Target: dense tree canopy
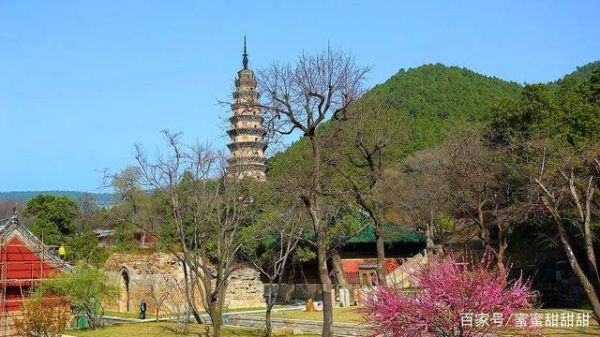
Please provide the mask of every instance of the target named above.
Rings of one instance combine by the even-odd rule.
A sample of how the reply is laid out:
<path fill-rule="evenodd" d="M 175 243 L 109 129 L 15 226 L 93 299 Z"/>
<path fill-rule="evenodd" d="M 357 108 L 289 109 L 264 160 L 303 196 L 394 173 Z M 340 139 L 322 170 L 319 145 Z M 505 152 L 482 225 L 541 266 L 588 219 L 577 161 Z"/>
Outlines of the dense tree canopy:
<path fill-rule="evenodd" d="M 32 227 L 32 232 L 37 235 L 44 238 L 45 244 L 61 244 L 63 237 L 71 235 L 75 232 L 75 223 L 78 216 L 78 204 L 66 197 L 59 197 L 51 195 L 38 195 L 29 201 L 23 211 L 24 215 L 35 217 L 34 223 Z"/>

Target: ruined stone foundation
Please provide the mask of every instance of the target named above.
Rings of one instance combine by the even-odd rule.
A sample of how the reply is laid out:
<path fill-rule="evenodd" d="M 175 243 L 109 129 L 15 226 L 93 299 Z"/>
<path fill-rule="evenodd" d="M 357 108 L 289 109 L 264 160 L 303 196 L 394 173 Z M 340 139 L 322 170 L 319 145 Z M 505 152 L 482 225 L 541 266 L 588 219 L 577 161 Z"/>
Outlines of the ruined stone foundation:
<path fill-rule="evenodd" d="M 109 277 L 120 286 L 120 295 L 119 299 L 110 303 L 105 303 L 105 309 L 109 311 L 137 313 L 142 299 L 147 305 L 147 318 L 154 317 L 158 306 L 160 313 L 165 313 L 185 310 L 186 305 L 183 284 L 183 270 L 182 265 L 173 255 L 164 253 L 157 253 L 146 255 L 117 253 L 110 256 L 105 265 Z M 259 307 L 265 306 L 264 295 L 264 287 L 260 279 L 259 272 L 249 267 L 242 267 L 231 275 L 225 301 L 225 307 L 232 309 L 238 308 Z M 198 302 L 198 308 L 202 309 L 202 303 Z M 200 301 L 200 296 L 195 297 Z"/>

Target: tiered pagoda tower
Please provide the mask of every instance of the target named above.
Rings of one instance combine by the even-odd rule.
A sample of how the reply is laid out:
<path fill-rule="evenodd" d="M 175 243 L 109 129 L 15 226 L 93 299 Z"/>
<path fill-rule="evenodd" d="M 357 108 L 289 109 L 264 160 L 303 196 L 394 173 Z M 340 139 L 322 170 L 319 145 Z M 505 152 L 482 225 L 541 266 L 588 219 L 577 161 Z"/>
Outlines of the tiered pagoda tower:
<path fill-rule="evenodd" d="M 235 82 L 236 90 L 233 94 L 233 104 L 231 104 L 232 115 L 229 119 L 231 123 L 231 128 L 227 133 L 232 141 L 227 145 L 230 150 L 231 154 L 228 160 L 228 176 L 232 178 L 242 179 L 246 177 L 251 177 L 261 181 L 266 180 L 266 161 L 264 153 L 266 149 L 266 145 L 264 141 L 265 131 L 263 127 L 263 119 L 258 101 L 258 93 L 256 90 L 257 83 L 253 73 L 248 67 L 248 56 L 246 46 L 246 39 L 244 36 L 243 68 L 238 72 L 238 76 Z"/>

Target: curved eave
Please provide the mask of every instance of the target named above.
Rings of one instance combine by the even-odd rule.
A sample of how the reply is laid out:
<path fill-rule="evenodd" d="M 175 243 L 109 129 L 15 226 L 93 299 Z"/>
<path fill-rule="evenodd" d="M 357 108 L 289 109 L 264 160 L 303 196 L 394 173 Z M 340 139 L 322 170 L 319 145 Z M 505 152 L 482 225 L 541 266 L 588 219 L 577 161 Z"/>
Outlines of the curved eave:
<path fill-rule="evenodd" d="M 265 172 L 267 168 L 267 164 L 249 163 L 247 164 L 237 164 L 231 165 L 228 167 L 228 171 L 232 173 L 239 173 L 251 171 Z"/>
<path fill-rule="evenodd" d="M 233 94 L 233 98 L 237 99 L 239 98 L 246 97 L 250 97 L 255 100 L 257 100 L 259 97 L 259 93 L 253 90 L 249 91 L 235 91 Z"/>
<path fill-rule="evenodd" d="M 237 102 L 231 104 L 231 110 L 235 111 L 244 110 L 248 110 L 252 111 L 252 109 L 259 108 L 260 108 L 260 105 L 256 102 L 249 102 L 247 103 Z"/>
<path fill-rule="evenodd" d="M 250 164 L 257 164 L 266 165 L 266 159 L 263 157 L 254 156 L 250 157 L 234 157 L 227 159 L 227 161 L 229 165 Z"/>
<path fill-rule="evenodd" d="M 228 144 L 227 143 L 227 147 L 231 150 L 229 151 L 234 151 L 239 149 L 250 148 L 266 150 L 267 146 L 265 143 L 257 142 L 236 142 Z"/>
<path fill-rule="evenodd" d="M 227 131 L 227 132 L 229 136 L 246 135 L 255 135 L 262 136 L 265 134 L 265 130 L 262 128 L 235 128 L 237 129 L 232 129 Z"/>
<path fill-rule="evenodd" d="M 239 121 L 254 121 L 262 123 L 263 121 L 263 117 L 259 115 L 236 115 L 229 118 L 229 121 L 233 124 Z"/>

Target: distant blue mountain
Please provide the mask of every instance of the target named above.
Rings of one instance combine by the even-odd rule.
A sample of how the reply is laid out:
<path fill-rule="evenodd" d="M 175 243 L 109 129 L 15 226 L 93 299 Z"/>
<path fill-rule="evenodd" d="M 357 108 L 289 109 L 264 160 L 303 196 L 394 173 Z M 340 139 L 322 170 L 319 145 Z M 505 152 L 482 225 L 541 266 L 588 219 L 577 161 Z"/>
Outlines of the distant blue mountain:
<path fill-rule="evenodd" d="M 109 206 L 119 199 L 116 194 L 110 193 L 91 193 L 76 191 L 13 191 L 9 192 L 0 192 L 0 201 L 7 200 L 15 201 L 25 203 L 37 195 L 42 194 L 49 194 L 57 196 L 66 196 L 72 200 L 77 201 L 84 197 L 87 194 L 91 196 L 96 202 L 98 206 Z"/>

